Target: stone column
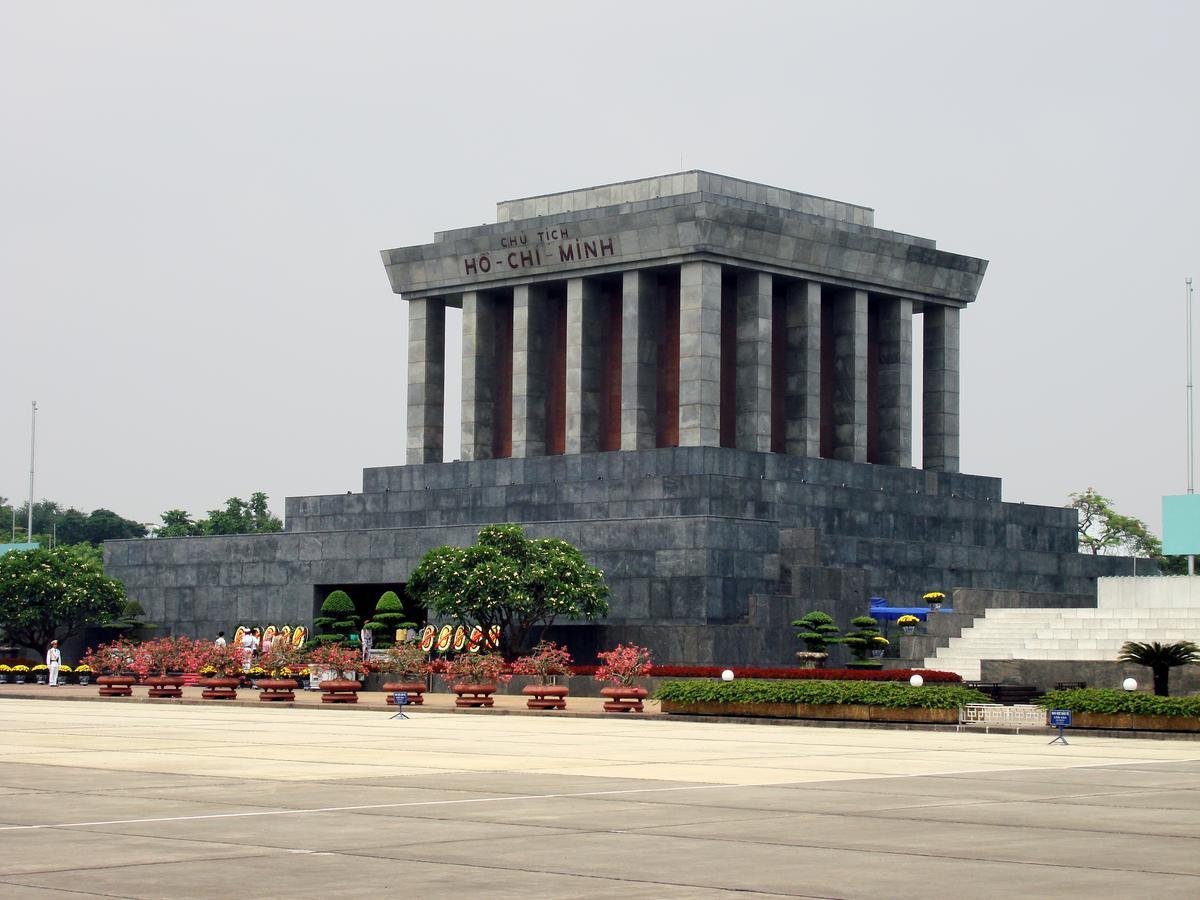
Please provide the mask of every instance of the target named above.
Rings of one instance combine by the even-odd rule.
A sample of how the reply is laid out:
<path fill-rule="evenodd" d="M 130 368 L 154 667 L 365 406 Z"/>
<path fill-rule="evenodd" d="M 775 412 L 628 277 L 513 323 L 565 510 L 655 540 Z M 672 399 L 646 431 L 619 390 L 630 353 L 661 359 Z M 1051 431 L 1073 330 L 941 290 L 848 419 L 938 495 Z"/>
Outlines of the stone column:
<path fill-rule="evenodd" d="M 657 397 L 657 343 L 658 307 L 654 277 L 639 271 L 624 272 L 622 289 L 621 450 L 653 449 L 656 445 Z"/>
<path fill-rule="evenodd" d="M 912 300 L 879 297 L 878 344 L 879 462 L 887 465 L 912 467 Z"/>
<path fill-rule="evenodd" d="M 566 433 L 565 452 L 569 454 L 598 451 L 600 447 L 600 391 L 601 365 L 599 340 L 601 325 L 598 306 L 601 301 L 597 284 L 584 278 L 571 278 L 567 284 Z"/>
<path fill-rule="evenodd" d="M 512 456 L 517 458 L 546 455 L 546 420 L 547 300 L 544 290 L 536 285 L 516 285 L 513 290 L 513 385 L 512 408 Z"/>
<path fill-rule="evenodd" d="M 785 416 L 786 454 L 813 457 L 820 457 L 821 355 L 821 285 L 816 282 L 799 282 L 788 285 L 786 301 L 786 350 L 787 354 Z"/>
<path fill-rule="evenodd" d="M 462 460 L 486 459 L 492 457 L 493 424 L 492 420 L 495 398 L 493 347 L 495 324 L 493 310 L 486 295 L 476 291 L 468 291 L 463 294 L 462 372 L 461 455 Z"/>
<path fill-rule="evenodd" d="M 736 447 L 742 449 L 763 452 L 771 451 L 771 390 L 772 278 L 770 274 L 754 272 L 738 272 L 736 292 L 736 318 L 737 322 L 735 396 Z"/>
<path fill-rule="evenodd" d="M 923 366 L 923 468 L 933 470 L 951 472 L 959 472 L 959 308 L 926 304 L 922 315 L 924 340 Z"/>
<path fill-rule="evenodd" d="M 833 299 L 833 350 L 834 354 L 833 413 L 834 440 L 833 457 L 844 461 L 867 462 L 868 373 L 868 296 L 866 291 L 850 289 L 837 291 Z"/>
<path fill-rule="evenodd" d="M 442 462 L 444 433 L 445 331 L 445 302 L 441 297 L 409 300 L 407 427 L 407 464 Z"/>
<path fill-rule="evenodd" d="M 721 265 L 710 262 L 685 262 L 680 267 L 679 446 L 720 446 L 720 334 L 721 312 Z"/>

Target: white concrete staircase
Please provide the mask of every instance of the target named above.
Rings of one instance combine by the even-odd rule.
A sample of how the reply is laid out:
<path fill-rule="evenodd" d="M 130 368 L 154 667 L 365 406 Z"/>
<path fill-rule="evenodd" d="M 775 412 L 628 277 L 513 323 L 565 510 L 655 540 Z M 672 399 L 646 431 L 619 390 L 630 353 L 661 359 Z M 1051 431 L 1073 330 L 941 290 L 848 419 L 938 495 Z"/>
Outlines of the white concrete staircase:
<path fill-rule="evenodd" d="M 992 608 L 924 662 L 926 668 L 957 672 L 966 680 L 981 680 L 981 660 L 1013 659 L 1114 661 L 1122 645 L 1128 641 L 1174 641 L 1186 639 L 1200 642 L 1200 583 L 1200 577 L 1099 579 L 1097 608 Z"/>

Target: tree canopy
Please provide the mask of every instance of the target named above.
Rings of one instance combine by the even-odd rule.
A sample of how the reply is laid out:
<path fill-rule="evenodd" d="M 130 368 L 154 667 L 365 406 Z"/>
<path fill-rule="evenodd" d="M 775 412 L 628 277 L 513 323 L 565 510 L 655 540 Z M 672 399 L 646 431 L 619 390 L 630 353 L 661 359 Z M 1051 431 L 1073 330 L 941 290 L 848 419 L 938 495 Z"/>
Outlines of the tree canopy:
<path fill-rule="evenodd" d="M 1162 548 L 1161 542 L 1140 519 L 1120 514 L 1113 509 L 1112 501 L 1090 487 L 1084 492 L 1070 494 L 1070 506 L 1076 509 L 1079 515 L 1079 541 L 1080 551 L 1095 555 L 1108 554 L 1118 554 L 1157 558 L 1161 556 Z"/>
<path fill-rule="evenodd" d="M 262 492 L 254 492 L 247 501 L 237 497 L 227 499 L 224 509 L 209 510 L 206 518 L 194 521 L 187 511 L 179 509 L 166 510 L 161 517 L 163 524 L 157 531 L 158 537 L 173 537 L 207 535 L 225 535 L 279 532 L 283 527 L 282 519 L 272 515 L 268 507 L 268 496 Z"/>
<path fill-rule="evenodd" d="M 14 644 L 43 652 L 52 639 L 65 637 L 87 626 L 116 617 L 122 610 L 126 593 L 120 582 L 105 576 L 95 549 L 85 544 L 82 549 L 73 546 L 7 552 L 0 557 L 0 633 Z"/>
<path fill-rule="evenodd" d="M 555 538 L 529 539 L 518 525 L 492 525 L 480 530 L 477 544 L 464 548 L 443 546 L 427 552 L 407 583 L 409 595 L 441 616 L 455 619 L 467 626 L 477 625 L 486 632 L 493 624 L 501 627 L 500 651 L 508 658 L 530 647 L 532 630 L 540 628 L 538 640 L 557 618 L 592 620 L 608 613 L 608 588 L 599 569 L 589 565 L 575 546 Z"/>

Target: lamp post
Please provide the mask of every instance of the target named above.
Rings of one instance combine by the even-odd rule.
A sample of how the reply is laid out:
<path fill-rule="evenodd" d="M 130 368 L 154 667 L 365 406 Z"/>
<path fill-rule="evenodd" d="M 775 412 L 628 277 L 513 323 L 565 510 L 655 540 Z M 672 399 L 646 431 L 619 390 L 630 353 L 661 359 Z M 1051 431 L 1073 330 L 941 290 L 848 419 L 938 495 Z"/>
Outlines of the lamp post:
<path fill-rule="evenodd" d="M 30 469 L 29 498 L 26 540 L 31 542 L 33 531 L 34 485 L 35 439 L 36 433 L 36 424 L 37 400 L 32 402 L 31 421 L 31 456 Z"/>

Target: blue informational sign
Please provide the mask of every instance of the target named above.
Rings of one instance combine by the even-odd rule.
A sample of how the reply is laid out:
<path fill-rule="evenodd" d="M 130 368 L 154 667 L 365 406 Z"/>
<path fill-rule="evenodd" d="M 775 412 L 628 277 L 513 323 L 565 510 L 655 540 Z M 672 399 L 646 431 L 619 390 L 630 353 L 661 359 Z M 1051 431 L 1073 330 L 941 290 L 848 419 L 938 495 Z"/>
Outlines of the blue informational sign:
<path fill-rule="evenodd" d="M 1060 743 L 1065 745 L 1069 744 L 1064 735 L 1064 728 L 1071 726 L 1072 715 L 1071 711 L 1066 709 L 1054 709 L 1049 711 L 1049 725 L 1058 729 L 1058 734 L 1049 744 Z"/>

